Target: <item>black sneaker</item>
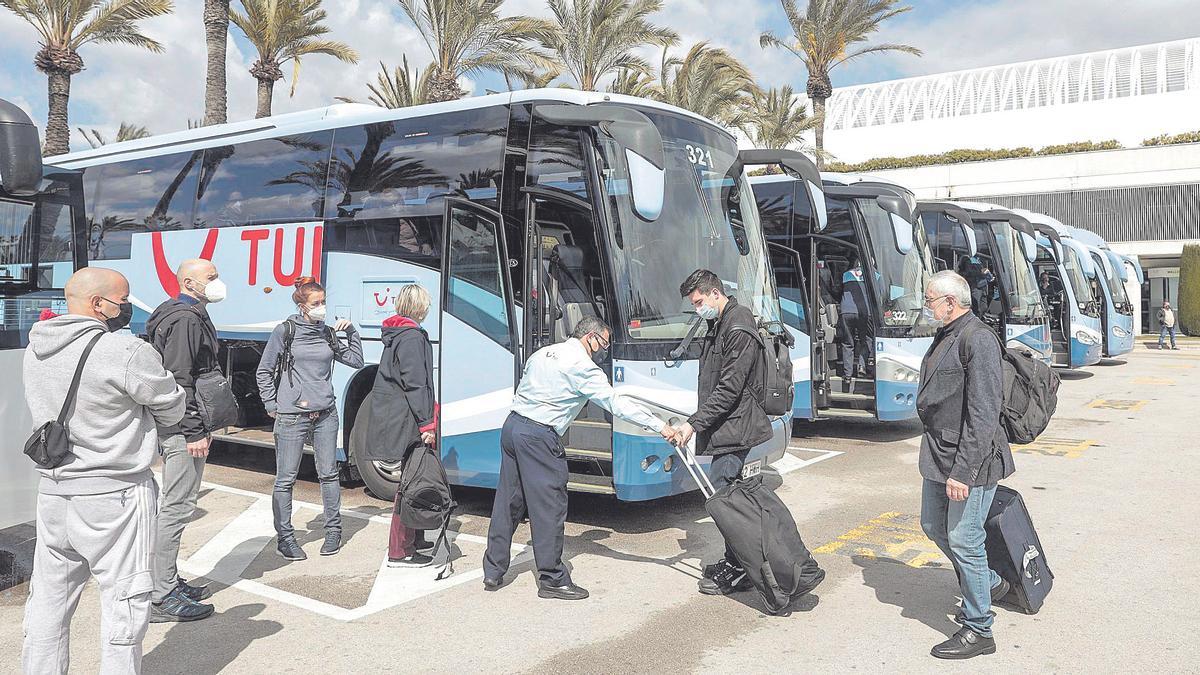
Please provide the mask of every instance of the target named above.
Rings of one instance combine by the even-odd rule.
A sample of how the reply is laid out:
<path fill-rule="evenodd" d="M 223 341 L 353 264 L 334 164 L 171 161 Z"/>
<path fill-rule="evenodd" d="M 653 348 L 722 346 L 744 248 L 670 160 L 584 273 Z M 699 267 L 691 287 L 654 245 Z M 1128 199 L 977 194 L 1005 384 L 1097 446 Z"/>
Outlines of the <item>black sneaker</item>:
<path fill-rule="evenodd" d="M 177 588 L 182 595 L 195 602 L 199 602 L 207 599 L 212 596 L 212 591 L 207 585 L 201 586 L 193 586 L 187 583 L 185 579 L 178 577 Z"/>
<path fill-rule="evenodd" d="M 329 556 L 334 555 L 339 552 L 342 545 L 341 531 L 330 531 L 326 533 L 323 545 L 320 551 L 320 555 L 325 556 Z"/>
<path fill-rule="evenodd" d="M 738 566 L 727 559 L 723 558 L 715 563 L 705 566 L 702 574 L 703 578 L 710 579 L 714 579 L 720 574 L 731 568 L 735 568 Z"/>
<path fill-rule="evenodd" d="M 698 586 L 700 592 L 709 595 L 724 595 L 735 592 L 747 591 L 753 588 L 753 584 L 743 568 L 730 564 L 717 571 L 716 577 L 700 579 Z"/>
<path fill-rule="evenodd" d="M 422 530 L 414 544 L 414 550 L 421 552 L 427 552 L 433 549 L 436 544 L 425 539 L 424 533 Z"/>
<path fill-rule="evenodd" d="M 413 552 L 407 556 L 400 558 L 389 558 L 386 565 L 391 568 L 420 568 L 429 566 L 433 561 L 432 557 L 417 552 Z"/>
<path fill-rule="evenodd" d="M 291 561 L 297 561 L 306 560 L 307 556 L 293 536 L 288 538 L 279 540 L 277 546 L 277 553 L 284 558 Z"/>
<path fill-rule="evenodd" d="M 182 594 L 179 587 L 173 590 L 160 603 L 151 603 L 150 623 L 177 622 L 189 622 L 203 619 L 212 615 L 214 611 L 214 606 L 209 604 L 202 604 L 191 600 Z"/>

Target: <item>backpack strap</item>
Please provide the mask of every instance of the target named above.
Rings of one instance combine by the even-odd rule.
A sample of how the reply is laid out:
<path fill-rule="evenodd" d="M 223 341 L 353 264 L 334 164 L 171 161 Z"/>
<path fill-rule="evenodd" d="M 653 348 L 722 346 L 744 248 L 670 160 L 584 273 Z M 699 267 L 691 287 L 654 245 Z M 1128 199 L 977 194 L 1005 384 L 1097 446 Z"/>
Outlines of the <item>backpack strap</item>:
<path fill-rule="evenodd" d="M 84 368 L 90 354 L 97 343 L 104 336 L 105 332 L 99 332 L 84 348 L 65 398 L 64 402 L 57 419 L 59 425 L 64 425 L 70 413 L 77 394 Z"/>
<path fill-rule="evenodd" d="M 282 340 L 282 348 L 277 358 L 275 370 L 275 385 L 277 390 L 282 379 L 283 374 L 286 372 L 289 379 L 289 384 L 294 385 L 294 381 L 292 371 L 292 361 L 291 350 L 294 339 L 295 331 L 295 326 L 290 319 L 285 319 L 283 326 L 284 330 Z"/>
<path fill-rule="evenodd" d="M 961 333 L 958 338 L 958 349 L 960 362 L 965 368 L 966 360 L 966 341 L 969 336 L 980 329 L 980 328 L 973 325 Z M 991 333 L 996 339 L 999 345 L 1001 352 L 1001 358 L 1003 358 L 1006 347 L 1000 340 L 999 335 L 993 331 L 986 324 L 982 324 L 982 329 Z"/>

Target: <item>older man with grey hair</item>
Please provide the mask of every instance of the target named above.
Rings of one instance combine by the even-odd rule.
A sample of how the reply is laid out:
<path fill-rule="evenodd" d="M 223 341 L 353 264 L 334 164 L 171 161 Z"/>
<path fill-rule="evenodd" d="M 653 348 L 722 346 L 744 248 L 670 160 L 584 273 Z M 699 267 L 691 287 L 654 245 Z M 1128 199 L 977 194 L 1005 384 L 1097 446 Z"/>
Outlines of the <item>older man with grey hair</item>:
<path fill-rule="evenodd" d="M 992 633 L 991 603 L 1008 593 L 1010 585 L 988 567 L 984 526 L 999 481 L 1014 471 L 1013 460 L 1001 418 L 1003 375 L 1000 343 L 995 332 L 971 311 L 972 295 L 968 281 L 953 271 L 943 271 L 932 276 L 925 293 L 923 316 L 941 327 L 922 364 L 916 409 L 924 427 L 918 467 L 924 479 L 921 518 L 923 530 L 955 565 L 963 600 L 957 620 L 963 627 L 946 641 L 935 646 L 930 653 L 937 658 L 964 659 L 997 651 Z"/>

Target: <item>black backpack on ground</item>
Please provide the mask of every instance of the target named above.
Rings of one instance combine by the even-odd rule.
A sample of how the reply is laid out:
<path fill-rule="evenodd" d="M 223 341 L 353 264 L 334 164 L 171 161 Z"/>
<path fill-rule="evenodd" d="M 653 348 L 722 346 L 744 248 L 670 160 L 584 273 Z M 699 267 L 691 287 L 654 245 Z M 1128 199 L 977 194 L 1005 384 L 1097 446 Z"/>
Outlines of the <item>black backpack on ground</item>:
<path fill-rule="evenodd" d="M 423 444 L 411 449 L 403 465 L 396 503 L 401 522 L 408 527 L 420 530 L 440 530 L 431 555 L 435 555 L 444 542 L 447 548 L 447 562 L 436 578 L 440 580 L 454 573 L 451 550 L 447 540 L 447 530 L 453 511 L 458 507 L 453 498 L 446 473 L 438 450 Z"/>
<path fill-rule="evenodd" d="M 677 448 L 677 453 L 706 498 L 705 507 L 727 544 L 762 598 L 769 612 L 776 615 L 786 613 L 792 603 L 815 588 L 824 578 L 825 574 L 811 555 L 800 535 L 792 514 L 776 493 L 763 483 L 762 475 L 737 480 L 716 492 L 704 472 L 685 451 Z"/>
<path fill-rule="evenodd" d="M 985 525 L 988 565 L 1011 585 L 1011 591 L 1000 601 L 1015 606 L 1029 615 L 1039 611 L 1052 587 L 1054 576 L 1048 565 L 1045 554 L 1022 497 L 1016 490 L 1000 485 L 997 489 Z"/>
<path fill-rule="evenodd" d="M 782 334 L 776 334 L 762 327 L 756 330 L 741 326 L 733 326 L 730 330 L 745 332 L 752 335 L 762 348 L 760 360 L 751 376 L 752 380 L 752 390 L 768 415 L 779 416 L 792 412 L 794 394 L 793 367 L 789 349 L 794 343 L 786 328 Z"/>
<path fill-rule="evenodd" d="M 295 334 L 295 325 L 290 318 L 284 321 L 284 330 L 281 350 L 273 371 L 273 380 L 277 390 L 284 374 L 288 374 L 290 383 L 294 359 L 291 353 L 291 349 Z M 339 343 L 331 327 L 325 324 L 323 332 L 326 341 L 335 355 L 339 353 Z"/>
<path fill-rule="evenodd" d="M 1050 366 L 1034 358 L 1029 350 L 1006 347 L 1001 341 L 1000 345 L 1004 377 L 1001 422 L 1006 431 L 1010 443 L 1023 444 L 1032 443 L 1047 427 L 1056 409 L 1060 377 Z M 965 343 L 971 331 L 967 330 L 959 339 L 959 356 L 965 367 Z M 986 326 L 982 330 L 986 330 L 999 340 L 999 336 Z"/>

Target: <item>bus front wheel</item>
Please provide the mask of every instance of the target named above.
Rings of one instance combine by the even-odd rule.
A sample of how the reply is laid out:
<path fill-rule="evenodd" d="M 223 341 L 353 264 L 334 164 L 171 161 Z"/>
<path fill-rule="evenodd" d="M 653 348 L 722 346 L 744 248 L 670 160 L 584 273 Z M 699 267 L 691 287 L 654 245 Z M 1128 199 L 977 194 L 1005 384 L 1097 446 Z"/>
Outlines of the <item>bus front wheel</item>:
<path fill-rule="evenodd" d="M 349 442 L 351 458 L 369 492 L 375 497 L 389 502 L 394 501 L 400 478 L 401 462 L 387 462 L 365 459 L 367 443 L 367 426 L 365 417 L 369 414 L 373 394 L 368 394 L 361 403 L 358 409 L 359 413 L 351 430 Z"/>

